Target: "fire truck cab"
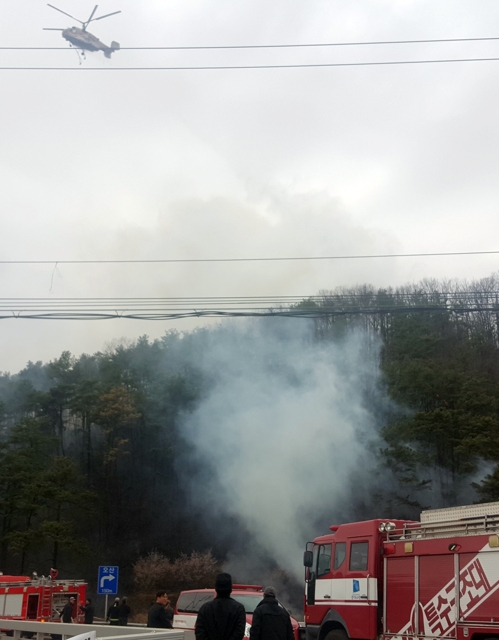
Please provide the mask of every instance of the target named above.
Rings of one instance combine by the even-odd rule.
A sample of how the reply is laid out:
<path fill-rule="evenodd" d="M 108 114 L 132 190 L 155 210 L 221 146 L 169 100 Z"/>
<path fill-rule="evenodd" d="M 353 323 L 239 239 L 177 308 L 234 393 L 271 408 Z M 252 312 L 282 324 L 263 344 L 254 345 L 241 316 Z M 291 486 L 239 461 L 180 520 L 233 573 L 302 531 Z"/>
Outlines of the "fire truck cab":
<path fill-rule="evenodd" d="M 376 520 L 331 526 L 332 533 L 318 538 L 308 544 L 304 556 L 306 570 L 305 621 L 307 640 L 346 640 L 350 638 L 372 640 L 380 636 L 385 640 L 485 640 L 499 637 L 499 502 L 422 512 L 420 522 L 397 520 Z"/>
<path fill-rule="evenodd" d="M 304 555 L 304 563 L 306 567 L 305 621 L 307 640 L 343 640 L 347 638 L 375 639 L 379 634 L 380 624 L 380 610 L 379 603 L 382 599 L 383 569 L 383 559 L 381 551 L 386 534 L 380 528 L 383 520 L 372 520 L 361 522 L 330 526 L 332 533 L 315 539 L 312 543 L 307 543 L 307 550 Z M 398 526 L 403 526 L 407 521 L 395 521 Z"/>

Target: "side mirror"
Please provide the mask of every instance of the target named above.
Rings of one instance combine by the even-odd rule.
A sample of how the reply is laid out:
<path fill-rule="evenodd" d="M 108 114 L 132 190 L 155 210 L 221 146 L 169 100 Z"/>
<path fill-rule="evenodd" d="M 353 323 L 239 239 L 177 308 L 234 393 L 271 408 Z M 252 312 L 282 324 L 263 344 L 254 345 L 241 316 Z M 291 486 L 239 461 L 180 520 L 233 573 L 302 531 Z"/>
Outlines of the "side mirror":
<path fill-rule="evenodd" d="M 304 552 L 303 563 L 304 567 L 312 567 L 313 565 L 313 552 L 308 550 Z"/>

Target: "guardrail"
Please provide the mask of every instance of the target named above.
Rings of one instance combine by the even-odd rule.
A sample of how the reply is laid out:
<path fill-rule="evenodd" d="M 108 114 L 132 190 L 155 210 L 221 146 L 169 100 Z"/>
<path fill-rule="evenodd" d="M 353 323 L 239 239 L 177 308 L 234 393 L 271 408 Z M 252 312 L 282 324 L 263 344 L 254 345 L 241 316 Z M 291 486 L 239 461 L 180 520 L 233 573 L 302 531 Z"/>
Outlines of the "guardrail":
<path fill-rule="evenodd" d="M 108 640 L 184 640 L 184 631 L 168 629 L 155 629 L 144 627 L 117 626 L 113 625 L 92 625 L 52 622 L 40 622 L 20 620 L 2 620 L 0 622 L 0 628 L 13 631 L 14 640 L 21 640 L 21 633 L 36 635 L 36 640 L 45 640 L 45 635 L 52 635 L 55 640 L 65 640 L 72 637 L 94 632 L 97 638 L 104 638 Z"/>

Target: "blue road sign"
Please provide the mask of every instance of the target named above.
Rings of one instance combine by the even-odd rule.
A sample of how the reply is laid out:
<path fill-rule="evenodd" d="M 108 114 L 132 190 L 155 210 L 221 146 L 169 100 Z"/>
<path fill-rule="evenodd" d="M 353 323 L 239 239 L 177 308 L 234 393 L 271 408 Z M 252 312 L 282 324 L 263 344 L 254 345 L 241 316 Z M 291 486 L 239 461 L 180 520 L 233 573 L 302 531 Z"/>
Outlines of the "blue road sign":
<path fill-rule="evenodd" d="M 98 573 L 98 586 L 97 593 L 100 595 L 116 595 L 118 592 L 119 566 L 99 566 Z"/>

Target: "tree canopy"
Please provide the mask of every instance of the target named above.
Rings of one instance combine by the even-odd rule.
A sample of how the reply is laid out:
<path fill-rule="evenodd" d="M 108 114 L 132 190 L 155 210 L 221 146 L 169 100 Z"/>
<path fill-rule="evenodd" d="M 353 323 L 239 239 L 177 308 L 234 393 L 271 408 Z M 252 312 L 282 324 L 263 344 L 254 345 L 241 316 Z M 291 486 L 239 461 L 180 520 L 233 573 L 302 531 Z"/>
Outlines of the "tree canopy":
<path fill-rule="evenodd" d="M 133 343 L 118 344 L 104 351 L 77 357 L 66 351 L 50 363 L 29 363 L 19 374 L 0 374 L 0 566 L 5 573 L 26 572 L 50 565 L 73 577 L 98 563 L 117 564 L 131 570 L 159 559 L 166 566 L 180 566 L 195 551 L 195 563 L 212 551 L 214 566 L 231 552 L 230 536 L 219 536 L 220 522 L 234 524 L 234 513 L 214 513 L 212 521 L 200 515 L 190 487 L 181 482 L 186 470 L 203 483 L 212 472 L 208 460 L 193 468 L 184 455 L 191 445 L 183 430 L 184 419 L 208 396 L 215 379 L 223 375 L 215 361 L 211 371 L 199 365 L 215 333 L 233 333 L 233 324 L 181 334 L 173 330 L 153 342 L 145 336 Z M 388 300 L 397 312 L 322 317 L 314 321 L 313 342 L 317 345 L 335 343 L 353 332 L 364 334 L 375 346 L 365 354 L 381 374 L 362 402 L 375 406 L 371 446 L 374 473 L 391 473 L 391 489 L 384 491 L 375 481 L 370 495 L 359 497 L 356 512 L 361 517 L 371 517 L 382 511 L 394 517 L 417 517 L 420 507 L 449 506 L 468 501 L 499 500 L 499 310 L 480 311 L 480 296 L 499 290 L 497 276 L 475 284 L 423 282 L 411 288 L 421 303 L 444 299 L 448 288 L 472 290 L 477 306 L 476 313 L 460 313 L 444 302 L 438 310 L 416 312 L 403 295 L 408 289 L 388 290 L 360 287 L 350 292 L 363 295 L 366 307 Z M 332 306 L 341 290 L 321 293 L 325 304 Z M 275 361 L 268 366 L 282 368 L 284 363 Z M 285 332 L 278 338 L 286 343 Z"/>

